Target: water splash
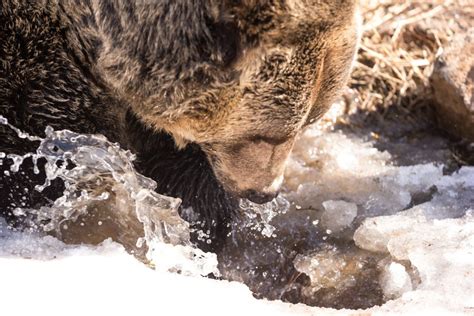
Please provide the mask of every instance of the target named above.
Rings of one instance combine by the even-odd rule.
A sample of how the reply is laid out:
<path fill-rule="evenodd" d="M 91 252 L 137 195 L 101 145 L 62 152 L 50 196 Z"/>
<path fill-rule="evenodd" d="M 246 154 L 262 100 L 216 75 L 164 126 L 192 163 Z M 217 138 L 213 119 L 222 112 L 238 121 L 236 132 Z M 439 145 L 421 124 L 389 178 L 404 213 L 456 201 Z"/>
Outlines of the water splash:
<path fill-rule="evenodd" d="M 189 236 L 189 224 L 179 216 L 177 211 L 182 200 L 158 194 L 154 191 L 157 185 L 155 181 L 136 172 L 133 165 L 135 157 L 130 151 L 124 150 L 116 143 L 111 143 L 103 135 L 85 135 L 66 130 L 54 131 L 49 125 L 45 130 L 45 138 L 30 135 L 9 124 L 5 118 L 0 115 L 0 123 L 9 127 L 17 133 L 19 137 L 41 142 L 36 152 L 23 155 L 2 154 L 3 158 L 10 158 L 13 162 L 10 172 L 17 172 L 25 159 L 31 157 L 34 164 L 34 173 L 39 172 L 37 162 L 41 158 L 46 160 L 44 168 L 46 176 L 45 183 L 34 188 L 39 192 L 50 186 L 53 180 L 62 179 L 65 188 L 62 196 L 48 205 L 36 209 L 17 207 L 13 213 L 17 216 L 24 216 L 27 224 L 31 227 L 52 233 L 64 240 L 81 241 L 82 235 L 93 234 L 110 237 L 106 234 L 115 233 L 112 237 L 121 243 L 132 252 L 139 253 L 141 249 L 148 248 L 145 257 L 158 269 L 178 271 L 185 274 L 197 275 L 218 274 L 216 255 L 204 253 L 200 250 L 192 247 Z M 101 219 L 92 224 L 88 218 L 96 219 L 95 213 L 111 219 L 108 229 Z M 161 259 L 168 257 L 180 259 L 172 262 Z"/>
<path fill-rule="evenodd" d="M 290 204 L 284 197 L 280 196 L 275 199 L 267 203 L 263 204 L 257 204 L 245 199 L 240 199 L 239 204 L 240 208 L 249 220 L 245 225 L 250 226 L 256 231 L 261 232 L 262 235 L 266 237 L 277 237 L 274 235 L 275 227 L 270 223 L 276 216 L 284 214 L 290 209 Z"/>

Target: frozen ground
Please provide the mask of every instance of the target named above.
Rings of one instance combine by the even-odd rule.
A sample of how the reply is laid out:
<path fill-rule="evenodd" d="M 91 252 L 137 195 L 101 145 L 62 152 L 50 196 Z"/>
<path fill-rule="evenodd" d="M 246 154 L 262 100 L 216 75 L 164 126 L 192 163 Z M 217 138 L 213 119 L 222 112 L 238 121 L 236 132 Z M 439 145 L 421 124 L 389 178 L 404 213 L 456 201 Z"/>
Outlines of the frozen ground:
<path fill-rule="evenodd" d="M 300 315 L 308 312 L 310 308 L 303 305 L 296 306 L 289 304 L 256 300 L 245 286 L 235 282 L 217 281 L 201 277 L 184 276 L 172 273 L 152 270 L 127 253 L 120 245 L 107 240 L 99 246 L 68 246 L 54 238 L 18 233 L 7 232 L 4 223 L 0 227 L 0 264 L 2 271 L 0 293 L 2 304 L 1 315 L 114 315 L 167 314 L 180 315 L 240 315 L 246 313 L 256 313 L 262 315 Z"/>
<path fill-rule="evenodd" d="M 50 160 L 49 177 L 62 177 L 68 184 L 65 196 L 50 207 L 37 210 L 17 209 L 19 215 L 32 215 L 51 219 L 49 226 L 41 227 L 67 242 L 36 232 L 17 232 L 7 229 L 5 222 L 0 221 L 0 265 L 2 273 L 0 289 L 3 315 L 45 314 L 166 313 L 180 314 L 233 315 L 375 315 L 382 314 L 447 315 L 474 314 L 474 167 L 453 168 L 446 158 L 448 151 L 443 141 L 423 138 L 414 140 L 382 133 L 378 135 L 336 127 L 330 122 L 329 126 L 312 126 L 301 135 L 287 168 L 284 199 L 263 207 L 242 203 L 247 215 L 220 255 L 204 254 L 189 246 L 187 225 L 176 214 L 177 200 L 153 194 L 153 184 L 134 172 L 130 162 L 133 157 L 101 138 L 51 131 L 37 153 Z M 124 250 L 133 251 L 140 257 L 137 237 L 145 235 L 141 242 L 149 246 L 146 266 Z M 83 168 L 70 170 L 55 166 L 58 157 L 72 159 Z M 113 196 L 83 186 L 83 179 L 113 189 Z M 93 216 L 84 220 L 84 214 L 91 211 L 91 204 L 94 210 L 103 209 L 109 221 L 100 222 Z M 113 236 L 116 227 L 136 227 L 136 234 Z M 108 240 L 98 245 L 69 245 L 73 243 L 94 243 L 107 236 L 119 241 L 122 245 Z M 239 281 L 246 284 L 200 277 L 211 272 L 225 279 Z M 60 147 L 67 143 L 68 152 L 47 151 L 52 143 Z M 279 299 L 311 305 L 283 303 Z M 78 188 L 82 189 L 80 196 L 74 195 Z M 164 245 L 163 240 L 177 246 Z M 423 147 L 419 144 L 437 144 Z M 335 307 L 339 310 L 317 306 Z"/>

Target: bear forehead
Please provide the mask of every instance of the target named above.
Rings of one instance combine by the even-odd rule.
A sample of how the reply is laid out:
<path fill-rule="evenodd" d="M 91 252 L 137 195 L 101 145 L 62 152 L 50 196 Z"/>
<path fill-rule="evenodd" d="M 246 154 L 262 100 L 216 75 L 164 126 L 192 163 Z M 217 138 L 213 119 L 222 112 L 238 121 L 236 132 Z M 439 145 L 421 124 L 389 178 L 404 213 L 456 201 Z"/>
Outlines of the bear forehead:
<path fill-rule="evenodd" d="M 131 106 L 132 110 L 149 124 L 159 126 L 184 115 L 208 122 L 226 114 L 239 115 L 249 121 L 255 120 L 263 125 L 270 124 L 294 126 L 299 124 L 311 106 L 311 92 L 316 81 L 318 62 L 324 52 L 325 35 L 331 27 L 346 20 L 344 14 L 350 15 L 353 1 L 341 0 L 203 0 L 197 1 L 173 0 L 128 2 L 121 0 L 103 0 L 97 8 L 91 20 L 88 32 L 84 32 L 85 42 L 100 43 L 92 49 L 97 49 L 97 64 L 106 79 Z M 348 10 L 340 10 L 346 5 Z"/>

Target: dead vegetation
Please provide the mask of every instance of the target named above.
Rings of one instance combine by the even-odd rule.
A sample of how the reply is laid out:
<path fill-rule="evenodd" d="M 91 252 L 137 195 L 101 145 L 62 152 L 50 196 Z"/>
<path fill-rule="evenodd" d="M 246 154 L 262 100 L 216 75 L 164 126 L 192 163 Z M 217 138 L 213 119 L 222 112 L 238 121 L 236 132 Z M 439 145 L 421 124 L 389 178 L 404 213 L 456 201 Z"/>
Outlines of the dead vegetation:
<path fill-rule="evenodd" d="M 353 102 L 348 102 L 349 106 L 348 111 L 358 110 L 359 112 L 385 114 L 390 107 L 396 106 L 404 112 L 410 113 L 417 108 L 425 106 L 430 102 L 431 96 L 429 81 L 435 59 L 456 32 L 472 26 L 474 19 L 474 4 L 469 0 L 444 1 L 440 0 L 412 0 L 408 1 L 396 0 L 361 0 L 361 11 L 363 18 L 363 33 L 359 53 L 354 68 L 350 85 L 352 92 L 348 94 Z"/>

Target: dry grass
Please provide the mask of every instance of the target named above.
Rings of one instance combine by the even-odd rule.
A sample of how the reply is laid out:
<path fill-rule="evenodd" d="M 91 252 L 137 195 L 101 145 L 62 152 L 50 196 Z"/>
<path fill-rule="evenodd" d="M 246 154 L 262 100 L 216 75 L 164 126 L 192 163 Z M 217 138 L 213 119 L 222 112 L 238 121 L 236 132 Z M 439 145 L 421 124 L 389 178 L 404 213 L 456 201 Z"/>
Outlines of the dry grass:
<path fill-rule="evenodd" d="M 473 25 L 474 17 L 474 5 L 471 0 L 464 1 L 460 0 L 449 1 L 435 0 L 411 0 L 407 1 L 395 0 L 361 0 L 361 7 L 364 23 L 364 31 L 357 61 L 355 65 L 350 86 L 352 90 L 352 99 L 357 102 L 351 102 L 348 111 L 356 109 L 366 112 L 375 112 L 383 114 L 392 106 L 397 106 L 410 113 L 415 107 L 422 106 L 431 98 L 429 79 L 436 57 L 454 34 Z"/>

